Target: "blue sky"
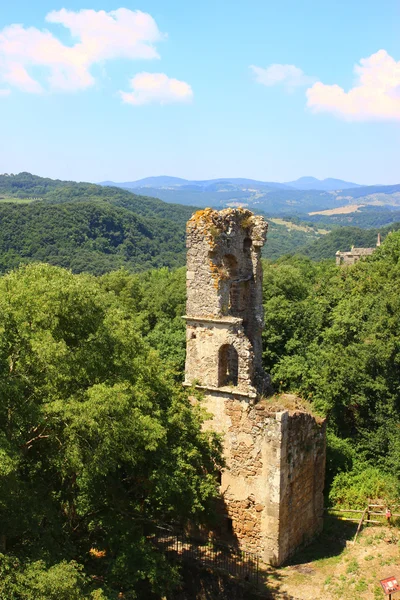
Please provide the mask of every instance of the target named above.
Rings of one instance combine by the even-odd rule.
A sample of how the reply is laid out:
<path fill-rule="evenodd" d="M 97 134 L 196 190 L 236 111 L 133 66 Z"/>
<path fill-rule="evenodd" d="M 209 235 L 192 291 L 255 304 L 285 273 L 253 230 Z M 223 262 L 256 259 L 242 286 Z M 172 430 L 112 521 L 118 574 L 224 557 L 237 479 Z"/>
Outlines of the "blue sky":
<path fill-rule="evenodd" d="M 289 181 L 304 175 L 339 178 L 366 184 L 400 182 L 400 3 L 396 0 L 369 1 L 265 0 L 231 1 L 143 0 L 139 2 L 103 2 L 57 4 L 55 0 L 15 0 L 3 4 L 0 14 L 0 172 L 28 171 L 44 176 L 87 181 L 129 181 L 152 175 L 171 175 L 188 178 L 248 177 L 269 181 Z"/>

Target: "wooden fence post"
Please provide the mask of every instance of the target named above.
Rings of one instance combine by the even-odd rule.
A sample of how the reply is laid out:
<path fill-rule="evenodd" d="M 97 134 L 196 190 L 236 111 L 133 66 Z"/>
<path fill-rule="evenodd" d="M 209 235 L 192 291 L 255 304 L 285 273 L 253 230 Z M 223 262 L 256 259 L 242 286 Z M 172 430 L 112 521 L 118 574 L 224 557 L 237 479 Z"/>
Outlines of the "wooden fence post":
<path fill-rule="evenodd" d="M 353 543 L 355 543 L 358 535 L 361 529 L 362 525 L 364 519 L 366 514 L 367 514 L 368 510 L 369 507 L 367 506 L 362 514 L 362 516 L 358 525 L 358 527 L 354 538 Z"/>

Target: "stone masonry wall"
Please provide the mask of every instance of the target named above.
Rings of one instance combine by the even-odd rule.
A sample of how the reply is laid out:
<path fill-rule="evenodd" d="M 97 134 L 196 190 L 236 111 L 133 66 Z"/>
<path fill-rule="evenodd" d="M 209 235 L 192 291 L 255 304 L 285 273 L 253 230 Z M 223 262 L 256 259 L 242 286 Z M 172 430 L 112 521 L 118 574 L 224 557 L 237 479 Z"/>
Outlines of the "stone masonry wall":
<path fill-rule="evenodd" d="M 218 396 L 206 396 L 205 405 L 214 415 L 208 426 L 224 434 L 224 453 L 228 467 L 222 474 L 221 491 L 225 504 L 226 516 L 232 520 L 231 527 L 234 536 L 241 549 L 258 554 L 266 563 L 281 564 L 297 548 L 319 532 L 322 524 L 323 494 L 325 459 L 325 424 L 306 412 L 290 412 L 286 410 L 271 412 L 266 401 L 253 405 L 239 398 L 234 399 L 227 394 Z"/>
<path fill-rule="evenodd" d="M 292 553 L 294 549 L 309 542 L 315 535 L 321 531 L 323 522 L 323 494 L 325 475 L 326 447 L 326 426 L 325 421 L 316 418 L 306 412 L 295 412 L 288 415 L 284 430 L 281 461 L 281 496 L 279 557 L 281 561 Z"/>
<path fill-rule="evenodd" d="M 186 380 L 189 385 L 195 380 L 200 386 L 211 388 L 221 387 L 219 380 L 219 354 L 222 347 L 227 344 L 235 348 L 238 358 L 238 380 L 234 390 L 256 396 L 256 391 L 253 385 L 253 352 L 251 344 L 243 330 L 240 319 L 226 317 L 221 321 L 199 319 L 187 321 L 187 359 Z"/>
<path fill-rule="evenodd" d="M 353 265 L 361 259 L 366 257 L 372 255 L 376 248 L 352 248 L 352 250 L 347 252 L 339 252 L 341 251 L 336 252 L 336 266 L 345 265 Z"/>

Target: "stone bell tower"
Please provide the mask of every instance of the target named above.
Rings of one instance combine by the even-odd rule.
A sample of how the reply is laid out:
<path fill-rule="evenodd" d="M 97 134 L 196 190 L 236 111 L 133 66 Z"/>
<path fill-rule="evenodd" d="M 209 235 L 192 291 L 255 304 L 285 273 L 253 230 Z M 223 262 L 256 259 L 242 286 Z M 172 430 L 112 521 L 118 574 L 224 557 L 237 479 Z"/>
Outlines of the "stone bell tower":
<path fill-rule="evenodd" d="M 241 549 L 256 553 L 267 562 L 280 565 L 294 549 L 312 537 L 322 526 L 323 490 L 325 459 L 325 424 L 300 407 L 295 397 L 286 397 L 285 401 L 291 410 L 264 399 L 269 390 L 269 380 L 262 368 L 262 335 L 263 321 L 261 249 L 265 241 L 268 226 L 264 219 L 244 209 L 227 209 L 220 211 L 207 208 L 194 214 L 187 224 L 187 345 L 185 386 L 194 385 L 204 392 L 204 405 L 212 417 L 207 426 L 222 434 L 226 468 L 221 475 L 221 492 L 225 506 L 225 526 Z"/>
<path fill-rule="evenodd" d="M 262 217 L 252 215 L 250 211 L 241 209 L 217 211 L 206 209 L 195 214 L 187 225 L 187 281 L 187 340 L 186 383 L 190 384 L 196 381 L 198 385 L 212 392 L 220 390 L 254 401 L 258 393 L 262 393 L 266 385 L 266 378 L 262 369 L 261 335 L 263 324 L 262 299 L 262 277 L 260 253 L 266 237 L 267 224 Z"/>

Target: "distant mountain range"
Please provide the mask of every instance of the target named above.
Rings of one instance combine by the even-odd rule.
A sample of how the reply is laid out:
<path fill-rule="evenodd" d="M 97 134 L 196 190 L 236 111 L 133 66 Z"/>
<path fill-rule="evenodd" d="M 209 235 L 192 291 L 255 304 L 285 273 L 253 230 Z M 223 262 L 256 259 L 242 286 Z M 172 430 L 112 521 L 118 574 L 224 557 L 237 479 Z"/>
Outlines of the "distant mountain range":
<path fill-rule="evenodd" d="M 163 176 L 146 178 L 138 181 L 119 183 L 109 181 L 101 184 L 125 189 L 139 194 L 157 197 L 168 203 L 205 207 L 209 206 L 217 208 L 241 206 L 247 207 L 257 212 L 263 212 L 269 215 L 299 216 L 303 219 L 305 215 L 312 217 L 321 213 L 324 218 L 336 215 L 348 215 L 358 213 L 372 207 L 379 212 L 383 207 L 390 211 L 400 208 L 400 185 L 380 186 L 366 186 L 331 178 L 321 180 L 311 177 L 303 177 L 295 181 L 285 183 L 265 182 L 242 178 L 216 179 L 200 181 L 193 181 L 172 177 Z"/>
<path fill-rule="evenodd" d="M 338 179 L 329 178 L 322 180 L 309 176 L 300 178 L 294 181 L 285 183 L 269 182 L 264 182 L 256 180 L 243 178 L 223 178 L 207 180 L 188 180 L 180 178 L 167 176 L 156 176 L 154 177 L 149 177 L 135 181 L 118 183 L 110 181 L 101 182 L 100 185 L 114 186 L 129 189 L 145 188 L 162 189 L 180 188 L 188 189 L 192 189 L 200 188 L 204 190 L 212 191 L 226 187 L 243 187 L 247 189 L 254 187 L 264 189 L 285 189 L 333 191 L 361 187 L 359 184 L 348 182 Z"/>

